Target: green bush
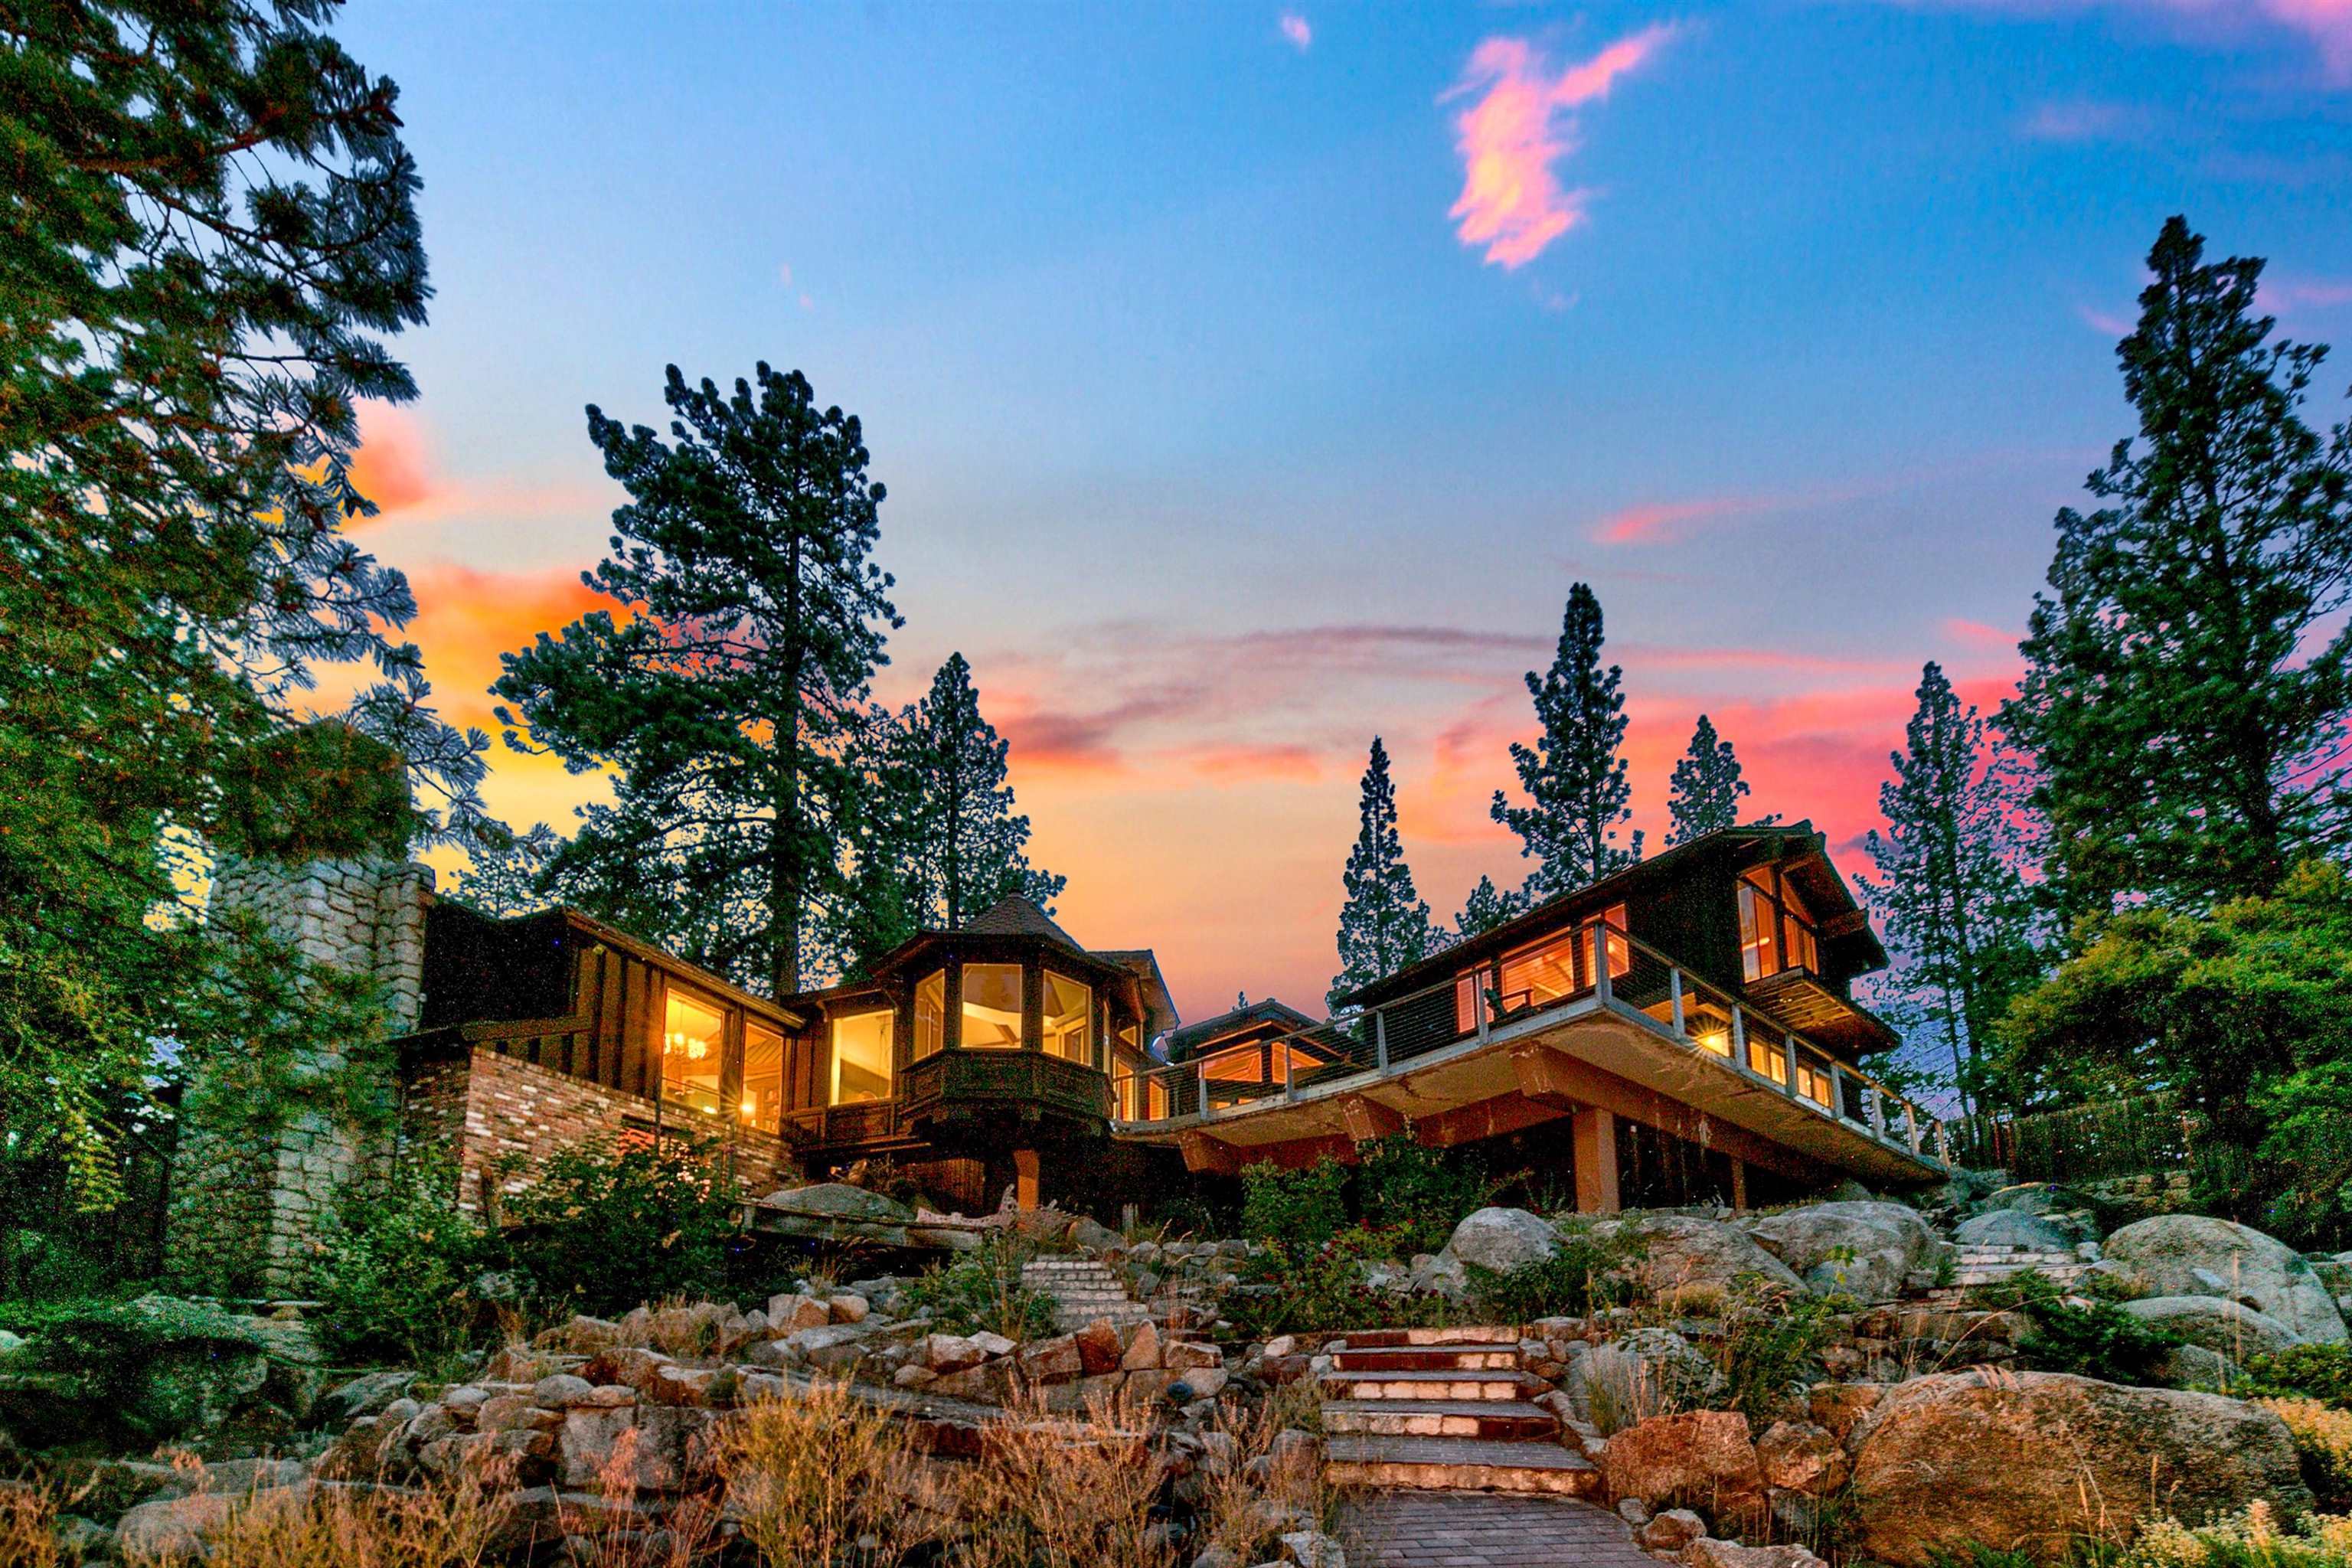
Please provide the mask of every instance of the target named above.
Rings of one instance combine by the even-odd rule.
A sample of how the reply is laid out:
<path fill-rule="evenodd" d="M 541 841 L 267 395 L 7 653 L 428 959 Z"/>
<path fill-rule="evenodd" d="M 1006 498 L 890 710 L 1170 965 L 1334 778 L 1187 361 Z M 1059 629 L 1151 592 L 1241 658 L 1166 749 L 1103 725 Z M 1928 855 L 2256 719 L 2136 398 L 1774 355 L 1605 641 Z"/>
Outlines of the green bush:
<path fill-rule="evenodd" d="M 530 1279 L 544 1306 L 612 1316 L 642 1303 L 683 1295 L 710 1296 L 725 1289 L 731 1245 L 740 1234 L 740 1189 L 705 1147 L 674 1141 L 617 1147 L 601 1140 L 565 1151 L 548 1160 L 536 1184 L 507 1201 L 509 1255 Z"/>
<path fill-rule="evenodd" d="M 402 1166 L 385 1185 L 352 1191 L 316 1240 L 310 1287 L 327 1310 L 319 1334 L 329 1351 L 350 1359 L 394 1359 L 414 1365 L 428 1365 L 466 1346 L 486 1310 L 474 1283 L 495 1261 L 495 1238 L 457 1205 L 458 1175 L 446 1162 L 421 1162 Z"/>
<path fill-rule="evenodd" d="M 2248 1381 L 2232 1391 L 2249 1398 L 2256 1395 L 2315 1399 L 2342 1408 L 2352 1408 L 2352 1344 L 2335 1342 L 2294 1345 L 2279 1352 L 2252 1357 L 2247 1363 Z"/>
<path fill-rule="evenodd" d="M 1348 1224 L 1344 1168 L 1327 1155 L 1305 1170 L 1286 1170 L 1265 1162 L 1245 1167 L 1242 1173 L 1244 1194 L 1241 1224 L 1242 1235 L 1249 1239 L 1281 1242 L 1294 1247 L 1313 1249 L 1326 1244 Z"/>
<path fill-rule="evenodd" d="M 1821 1351 L 1836 1336 L 1838 1313 L 1853 1304 L 1847 1299 L 1776 1286 L 1758 1276 L 1744 1276 L 1736 1280 L 1723 1309 L 1724 1337 L 1717 1359 L 1727 1385 L 1717 1403 L 1745 1415 L 1759 1431 L 1780 1415 L 1792 1391 L 1803 1389 L 1822 1375 Z"/>
<path fill-rule="evenodd" d="M 1581 1316 L 1630 1300 L 1632 1294 L 1631 1267 L 1645 1254 L 1646 1243 L 1624 1231 L 1606 1239 L 1571 1231 L 1562 1236 L 1559 1251 L 1553 1257 L 1502 1273 L 1467 1265 L 1471 1300 L 1481 1314 L 1497 1322 L 1525 1324 L 1548 1316 Z"/>
<path fill-rule="evenodd" d="M 1055 1329 L 1055 1302 L 1049 1295 L 1026 1289 L 1021 1282 L 1022 1268 L 1038 1253 L 1034 1242 L 999 1233 L 986 1237 L 981 1247 L 930 1268 L 906 1289 L 908 1310 L 928 1310 L 938 1331 L 962 1336 L 988 1331 L 1018 1342 L 1050 1337 Z"/>
<path fill-rule="evenodd" d="M 1262 1251 L 1245 1261 L 1238 1271 L 1244 1288 L 1229 1294 L 1222 1310 L 1244 1339 L 1259 1339 L 1302 1331 L 1430 1326 L 1443 1320 L 1450 1304 L 1435 1294 L 1377 1290 L 1364 1282 L 1362 1264 L 1394 1261 L 1396 1241 L 1384 1233 L 1349 1227 L 1315 1247 L 1276 1238 L 1265 1240 Z"/>
<path fill-rule="evenodd" d="M 2177 1336 L 2151 1328 L 2113 1303 L 2099 1301 L 2079 1307 L 2057 1300 L 2034 1300 L 2022 1306 L 2030 1328 L 2016 1344 L 2022 1363 L 2031 1370 L 2072 1373 L 2115 1384 L 2149 1385 L 2160 1381 L 2160 1369 L 2170 1352 L 2181 1342 Z"/>
<path fill-rule="evenodd" d="M 1442 1250 L 1460 1220 L 1486 1205 L 1495 1188 L 1482 1163 L 1462 1152 L 1432 1149 L 1402 1133 L 1363 1144 L 1357 1179 L 1360 1213 L 1381 1227 L 1397 1234 L 1402 1255 Z"/>

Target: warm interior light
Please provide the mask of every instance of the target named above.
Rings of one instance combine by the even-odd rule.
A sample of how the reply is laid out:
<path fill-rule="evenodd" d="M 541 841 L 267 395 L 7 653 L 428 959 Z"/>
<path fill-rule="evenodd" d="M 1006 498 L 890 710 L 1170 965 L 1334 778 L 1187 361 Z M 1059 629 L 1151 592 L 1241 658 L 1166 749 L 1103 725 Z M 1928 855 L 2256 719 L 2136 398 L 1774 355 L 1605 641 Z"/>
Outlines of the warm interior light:
<path fill-rule="evenodd" d="M 1700 1033 L 1696 1037 L 1696 1043 L 1701 1049 L 1727 1058 L 1730 1054 L 1730 1045 L 1727 1031 L 1713 1029 Z"/>

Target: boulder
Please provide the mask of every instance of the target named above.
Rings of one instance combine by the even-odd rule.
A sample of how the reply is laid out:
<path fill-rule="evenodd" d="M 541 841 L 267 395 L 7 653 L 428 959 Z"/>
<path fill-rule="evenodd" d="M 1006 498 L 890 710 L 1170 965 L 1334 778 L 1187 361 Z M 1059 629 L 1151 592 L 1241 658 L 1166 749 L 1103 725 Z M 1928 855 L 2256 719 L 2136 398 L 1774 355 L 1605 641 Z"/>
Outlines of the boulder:
<path fill-rule="evenodd" d="M 1743 1231 L 1732 1226 L 1695 1216 L 1654 1214 L 1626 1222 L 1626 1230 L 1646 1247 L 1640 1269 L 1644 1284 L 1654 1293 L 1685 1290 L 1694 1287 L 1728 1288 L 1744 1277 L 1759 1277 L 1769 1283 L 1792 1289 L 1802 1283 L 1792 1270 Z"/>
<path fill-rule="evenodd" d="M 117 1523 L 115 1541 L 118 1552 L 130 1561 L 167 1564 L 202 1562 L 207 1553 L 207 1537 L 222 1529 L 229 1519 L 236 1500 L 222 1493 L 200 1493 L 142 1503 L 129 1510 Z"/>
<path fill-rule="evenodd" d="M 394 1369 L 362 1374 L 334 1387 L 321 1396 L 313 1412 L 314 1419 L 331 1426 L 341 1426 L 360 1416 L 381 1414 L 392 1402 L 404 1394 L 416 1377 L 415 1371 Z"/>
<path fill-rule="evenodd" d="M 978 1365 L 987 1359 L 986 1352 L 969 1337 L 935 1333 L 923 1340 L 918 1348 L 920 1363 L 935 1373 L 943 1375 Z"/>
<path fill-rule="evenodd" d="M 845 1184 L 829 1183 L 772 1192 L 761 1200 L 764 1206 L 807 1217 L 898 1226 L 913 1225 L 917 1217 L 914 1210 L 882 1194 Z"/>
<path fill-rule="evenodd" d="M 2292 1514 L 2310 1506 L 2293 1444 L 2283 1423 L 2268 1411 L 2219 1395 L 2116 1385 L 2068 1374 L 1979 1370 L 1917 1378 L 1893 1387 L 1853 1431 L 1852 1490 L 1853 1542 L 1863 1553 L 1902 1568 L 1925 1568 L 1941 1557 L 1964 1558 L 1974 1544 L 2058 1561 L 2083 1537 L 2127 1538 L 2142 1517 L 2170 1514 L 2186 1520 L 2237 1510 L 2262 1498 Z"/>
<path fill-rule="evenodd" d="M 844 1293 L 830 1297 L 825 1303 L 832 1323 L 857 1323 L 865 1321 L 871 1312 L 871 1304 L 866 1297 L 852 1293 Z"/>
<path fill-rule="evenodd" d="M 1032 1342 L 1017 1352 L 1016 1360 L 1023 1376 L 1033 1384 L 1048 1384 L 1070 1381 L 1084 1373 L 1084 1362 L 1075 1336 L 1064 1335 Z"/>
<path fill-rule="evenodd" d="M 1700 1402 L 1719 1377 L 1712 1363 L 1679 1333 L 1661 1329 L 1637 1330 L 1572 1360 L 1563 1378 L 1563 1391 L 1577 1419 L 1595 1426 L 1606 1435 L 1648 1417 L 1684 1409 Z"/>
<path fill-rule="evenodd" d="M 803 1330 L 826 1326 L 835 1321 L 831 1309 L 825 1301 L 803 1293 L 786 1293 L 771 1298 L 764 1311 L 768 1333 L 780 1337 Z"/>
<path fill-rule="evenodd" d="M 1075 1245 L 1097 1253 L 1124 1247 L 1125 1237 L 1088 1216 L 1081 1215 L 1071 1225 L 1066 1238 Z"/>
<path fill-rule="evenodd" d="M 1829 1431 L 1840 1444 L 1847 1444 L 1854 1428 L 1870 1414 L 1885 1396 L 1890 1385 L 1885 1384 L 1825 1382 L 1811 1385 L 1808 1404 L 1812 1422 Z"/>
<path fill-rule="evenodd" d="M 1116 1327 L 1107 1320 L 1096 1320 L 1078 1330 L 1074 1337 L 1086 1375 L 1099 1375 L 1119 1369 L 1125 1350 Z"/>
<path fill-rule="evenodd" d="M 1611 1436 L 1599 1462 L 1610 1493 L 1642 1498 L 1655 1505 L 1670 1501 L 1696 1502 L 1717 1518 L 1751 1510 L 1762 1496 L 1763 1481 L 1746 1416 L 1728 1411 L 1694 1411 L 1650 1417 Z"/>
<path fill-rule="evenodd" d="M 1919 1214 L 1902 1205 L 1877 1200 L 1812 1205 L 1752 1219 L 1745 1226 L 1759 1244 L 1799 1275 L 1816 1294 L 1845 1293 L 1867 1301 L 1893 1300 L 1902 1292 L 1906 1276 L 1916 1270 L 1934 1270 L 1944 1247 Z"/>
<path fill-rule="evenodd" d="M 1634 1533 L 1635 1542 L 1643 1549 L 1654 1552 L 1670 1553 L 1678 1552 L 1691 1542 L 1705 1537 L 1706 1533 L 1705 1523 L 1696 1513 L 1685 1509 L 1670 1509 L 1655 1514 L 1638 1525 Z"/>
<path fill-rule="evenodd" d="M 1704 1537 L 1687 1544 L 1678 1558 L 1685 1568 L 1828 1568 L 1822 1559 L 1802 1545 L 1750 1546 Z"/>
<path fill-rule="evenodd" d="M 1475 1211 L 1458 1223 L 1447 1245 L 1447 1250 L 1464 1265 L 1503 1274 L 1550 1258 L 1560 1250 L 1558 1236 L 1549 1222 L 1524 1209 L 1491 1206 Z"/>
<path fill-rule="evenodd" d="M 1162 1364 L 1162 1339 L 1154 1322 L 1145 1321 L 1137 1326 L 1131 1339 L 1128 1342 L 1120 1361 L 1121 1368 L 1128 1371 L 1159 1370 Z"/>
<path fill-rule="evenodd" d="M 2302 1342 L 2293 1330 L 2266 1314 L 2231 1300 L 2211 1296 L 2158 1296 L 2122 1302 L 2122 1310 L 2156 1328 L 2242 1364 L 2252 1355 L 2272 1353 Z"/>
<path fill-rule="evenodd" d="M 1954 1237 L 1960 1245 L 2031 1249 L 2035 1251 L 2071 1252 L 2079 1241 L 2092 1239 L 2081 1234 L 2082 1228 L 2056 1218 L 2006 1208 L 1990 1210 L 1969 1217 L 1955 1227 Z"/>
<path fill-rule="evenodd" d="M 2158 1295 L 2223 1297 L 2251 1307 L 2276 1320 L 2306 1342 L 2340 1342 L 2348 1339 L 2345 1321 L 2324 1282 L 2304 1258 L 2269 1236 L 2227 1220 L 2191 1215 L 2167 1215 L 2138 1221 L 2116 1232 L 2105 1244 L 2105 1258 L 2128 1268 L 2146 1290 Z"/>
<path fill-rule="evenodd" d="M 1818 1497 L 1832 1494 L 1843 1484 L 1848 1470 L 1847 1456 L 1838 1437 L 1828 1429 L 1812 1422 L 1777 1421 L 1755 1440 L 1759 1468 L 1767 1486 Z"/>

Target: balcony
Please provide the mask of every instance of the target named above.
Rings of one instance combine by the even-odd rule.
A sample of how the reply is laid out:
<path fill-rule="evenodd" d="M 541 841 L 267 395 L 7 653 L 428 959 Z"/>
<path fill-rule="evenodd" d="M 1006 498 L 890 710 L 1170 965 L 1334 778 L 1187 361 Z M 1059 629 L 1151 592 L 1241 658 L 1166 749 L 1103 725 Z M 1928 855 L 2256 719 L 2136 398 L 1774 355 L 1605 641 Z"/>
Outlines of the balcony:
<path fill-rule="evenodd" d="M 1241 1048 L 1269 1065 L 1262 1073 L 1212 1054 L 1118 1084 L 1118 1104 L 1165 1110 L 1164 1116 L 1114 1123 L 1121 1134 L 1171 1143 L 1199 1132 L 1241 1150 L 1339 1136 L 1352 1138 L 1486 1107 L 1549 1108 L 1613 1097 L 1655 1124 L 1668 1120 L 1766 1163 L 1791 1158 L 1887 1184 L 1925 1183 L 1947 1173 L 1942 1128 L 1927 1113 L 1747 1001 L 1718 989 L 1618 927 L 1601 922 L 1581 938 L 1591 942 L 1565 993 L 1473 995 L 1452 981 L 1297 1034 L 1327 1060 L 1257 1042 Z"/>
<path fill-rule="evenodd" d="M 786 1137 L 802 1148 L 830 1151 L 912 1146 L 940 1125 L 1008 1115 L 1026 1122 L 1050 1117 L 1099 1131 L 1111 1121 L 1112 1091 L 1109 1077 L 1096 1068 L 1038 1051 L 954 1048 L 940 1051 L 913 1065 L 902 1075 L 895 1099 L 793 1111 L 785 1118 Z"/>

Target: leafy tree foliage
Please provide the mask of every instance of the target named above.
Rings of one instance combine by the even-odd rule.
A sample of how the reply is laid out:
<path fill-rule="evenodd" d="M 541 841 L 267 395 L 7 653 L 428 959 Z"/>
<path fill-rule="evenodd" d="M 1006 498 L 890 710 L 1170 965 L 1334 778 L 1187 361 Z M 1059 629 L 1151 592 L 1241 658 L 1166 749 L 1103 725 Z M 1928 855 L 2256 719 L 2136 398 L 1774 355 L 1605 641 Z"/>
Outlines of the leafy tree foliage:
<path fill-rule="evenodd" d="M 493 841 L 475 844 L 467 866 L 457 874 L 449 896 L 484 914 L 502 919 L 532 913 L 550 907 L 555 900 L 550 889 L 550 869 L 563 845 L 560 836 L 545 823 L 539 823 L 527 833 L 505 835 Z"/>
<path fill-rule="evenodd" d="M 364 998 L 320 985 L 250 924 L 205 917 L 200 893 L 215 857 L 352 854 L 479 827 L 480 736 L 455 732 L 435 719 L 416 649 L 387 639 L 415 610 L 406 581 L 351 545 L 341 525 L 374 510 L 351 478 L 360 400 L 404 401 L 415 389 L 382 339 L 424 318 L 429 289 L 393 83 L 370 74 L 320 29 L 333 9 L 322 3 L 96 4 L 0 8 L 0 137 L 9 148 L 8 237 L 0 249 L 0 1159 L 64 1158 L 86 1203 L 112 1197 L 114 1128 L 144 1110 L 158 1041 L 184 1067 L 226 1043 L 264 1039 L 282 1050 L 348 1026 Z M 372 664 L 343 722 L 306 724 L 318 666 Z"/>
<path fill-rule="evenodd" d="M 1455 941 L 1465 940 L 1497 927 L 1522 912 L 1529 906 L 1521 892 L 1497 889 L 1490 877 L 1483 875 L 1467 897 L 1464 908 L 1454 921 L 1454 935 Z"/>
<path fill-rule="evenodd" d="M 1636 831 L 1628 847 L 1617 844 L 1617 830 L 1631 818 L 1631 788 L 1621 751 L 1626 726 L 1619 666 L 1601 667 L 1604 618 L 1591 587 L 1580 582 L 1570 590 L 1555 659 L 1547 673 L 1524 677 L 1541 727 L 1534 748 L 1515 742 L 1509 749 L 1527 805 L 1511 805 L 1501 790 L 1495 794 L 1490 816 L 1521 837 L 1523 856 L 1538 860 L 1526 891 L 1536 900 L 1577 889 L 1639 861 L 1643 837 Z"/>
<path fill-rule="evenodd" d="M 1049 912 L 1067 879 L 1033 868 L 1026 859 L 1030 819 L 1018 812 L 1007 777 L 1008 745 L 982 714 L 969 663 L 956 652 L 939 668 L 929 693 L 894 720 L 879 720 L 879 743 L 870 747 L 855 902 L 881 901 L 861 937 L 883 945 L 860 949 L 868 959 L 921 929 L 958 928 L 1006 896 L 1021 895 Z"/>
<path fill-rule="evenodd" d="M 614 511 L 611 552 L 583 581 L 616 603 L 506 657 L 496 694 L 517 705 L 529 742 L 509 730 L 509 744 L 554 752 L 573 772 L 615 769 L 614 804 L 584 808 L 580 831 L 557 851 L 550 874 L 576 902 L 719 972 L 782 994 L 796 991 L 824 912 L 842 893 L 842 802 L 859 785 L 850 758 L 887 631 L 902 624 L 887 596 L 892 580 L 870 562 L 885 487 L 869 479 L 860 423 L 836 407 L 820 407 L 805 377 L 761 364 L 729 394 L 668 368 L 664 397 L 675 415 L 668 442 L 646 426 L 625 427 L 590 405 L 588 432 L 633 500 Z"/>
<path fill-rule="evenodd" d="M 1433 940 L 1429 905 L 1420 900 L 1402 850 L 1396 798 L 1388 754 L 1380 737 L 1373 738 L 1361 785 L 1359 836 L 1342 875 L 1347 895 L 1339 918 L 1338 942 L 1340 969 L 1330 985 L 1331 1001 L 1423 957 L 1431 951 Z"/>
<path fill-rule="evenodd" d="M 1949 1053 L 1953 1081 L 1965 1095 L 1981 1095 L 1985 1088 L 1979 1059 L 2011 997 L 2038 976 L 2032 907 L 2021 873 L 2021 801 L 2010 771 L 1995 754 L 1986 724 L 1973 705 L 1963 704 L 1937 663 L 1926 663 L 1904 751 L 1889 756 L 1895 776 L 1879 792 L 1887 831 L 1872 830 L 1865 843 L 1879 877 L 1858 879 L 1901 956 L 1900 988 Z"/>
<path fill-rule="evenodd" d="M 2023 646 L 2030 668 L 2000 721 L 2038 764 L 2036 804 L 2050 820 L 2049 878 L 2068 915 L 2103 911 L 2131 894 L 2187 906 L 2270 892 L 2301 855 L 2336 850 L 2346 842 L 2347 633 L 2336 627 L 2352 566 L 2352 437 L 2341 424 L 2323 441 L 2298 413 L 2326 349 L 2273 338 L 2273 320 L 2256 314 L 2260 258 L 2205 259 L 2203 240 L 2175 216 L 2151 250 L 2138 327 L 2117 346 L 2126 388 L 2140 426 L 2088 480 L 2097 510 L 2059 512 L 2057 551 Z"/>
<path fill-rule="evenodd" d="M 2300 1107 L 2279 1103 L 2284 1087 L 2303 1079 L 2298 1096 L 2306 1106 L 2325 1097 L 2352 1028 L 2352 880 L 2332 862 L 2315 860 L 2297 866 L 2273 896 L 2229 900 L 2205 915 L 2143 906 L 2085 922 L 2083 950 L 2038 988 L 2018 998 L 1999 1028 L 2004 1068 L 2050 1103 L 2069 1104 L 2150 1086 L 2176 1089 L 2186 1108 L 2203 1113 L 2210 1139 L 2245 1152 L 2260 1147 L 2274 1115 Z M 2258 1220 L 2260 1206 L 2246 1192 L 2200 1194 L 2230 1212 Z M 2284 1173 L 2257 1169 L 2253 1193 L 2267 1191 Z"/>
<path fill-rule="evenodd" d="M 1707 715 L 1700 714 L 1685 755 L 1676 763 L 1670 778 L 1670 847 L 1709 833 L 1738 825 L 1738 799 L 1751 793 L 1730 742 L 1719 738 Z"/>

